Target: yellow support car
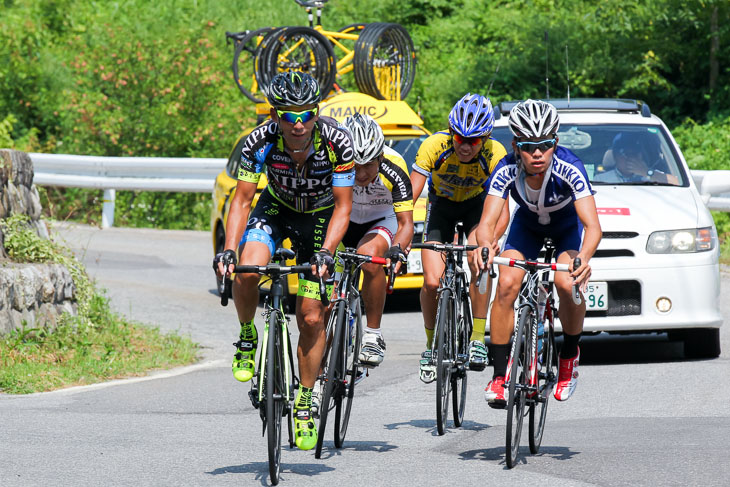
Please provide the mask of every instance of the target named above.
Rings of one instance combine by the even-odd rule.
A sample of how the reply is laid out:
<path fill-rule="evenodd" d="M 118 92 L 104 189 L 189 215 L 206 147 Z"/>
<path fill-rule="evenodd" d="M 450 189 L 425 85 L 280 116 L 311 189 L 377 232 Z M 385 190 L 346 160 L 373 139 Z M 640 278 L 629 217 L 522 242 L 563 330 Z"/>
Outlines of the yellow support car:
<path fill-rule="evenodd" d="M 410 170 L 421 142 L 431 133 L 423 126 L 423 121 L 406 102 L 379 100 L 361 93 L 347 92 L 329 97 L 320 104 L 320 115 L 332 117 L 341 122 L 348 116 L 358 112 L 368 114 L 378 122 L 383 130 L 386 142 L 403 156 Z M 237 182 L 236 177 L 242 145 L 252 127 L 241 134 L 229 156 L 225 169 L 217 176 L 212 196 L 211 225 L 213 249 L 215 253 L 222 252 L 225 241 L 225 231 L 229 205 L 235 191 Z M 423 284 L 422 269 L 419 250 L 413 250 L 409 256 L 408 274 L 397 276 L 394 290 L 420 289 Z M 414 207 L 414 241 L 420 241 L 423 232 L 426 212 L 426 194 L 424 190 Z M 269 116 L 269 104 L 257 104 L 257 113 L 259 124 Z M 298 288 L 296 275 L 289 275 L 288 283 L 289 293 L 295 295 Z M 267 185 L 265 176 L 260 179 L 258 187 L 259 192 Z M 287 246 L 291 243 L 287 240 L 283 243 Z M 254 206 L 258 198 L 258 192 L 254 201 Z"/>

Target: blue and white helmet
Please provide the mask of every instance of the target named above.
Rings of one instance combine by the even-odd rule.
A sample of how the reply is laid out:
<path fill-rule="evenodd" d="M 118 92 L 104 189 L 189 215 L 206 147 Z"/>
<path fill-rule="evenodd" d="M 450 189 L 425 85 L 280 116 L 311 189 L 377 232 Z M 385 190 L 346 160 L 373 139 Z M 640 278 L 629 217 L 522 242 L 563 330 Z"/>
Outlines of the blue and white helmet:
<path fill-rule="evenodd" d="M 464 137 L 478 137 L 489 136 L 493 130 L 494 115 L 491 103 L 488 98 L 478 94 L 472 94 L 468 93 L 457 102 L 449 114 L 449 125 L 453 131 Z"/>

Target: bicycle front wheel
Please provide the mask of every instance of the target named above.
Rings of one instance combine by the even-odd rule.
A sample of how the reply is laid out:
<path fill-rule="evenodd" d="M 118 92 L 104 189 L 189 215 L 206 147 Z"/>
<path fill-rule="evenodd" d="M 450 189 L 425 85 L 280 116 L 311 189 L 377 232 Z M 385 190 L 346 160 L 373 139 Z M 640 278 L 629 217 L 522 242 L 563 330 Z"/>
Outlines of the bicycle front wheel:
<path fill-rule="evenodd" d="M 437 429 L 439 435 L 443 435 L 445 431 L 449 405 L 451 385 L 451 368 L 454 360 L 453 345 L 453 338 L 454 316 L 452 291 L 447 288 L 442 290 L 438 303 L 437 314 L 437 342 L 435 350 L 437 356 L 436 387 Z"/>
<path fill-rule="evenodd" d="M 268 443 L 269 471 L 272 484 L 277 485 L 279 482 L 281 451 L 282 418 L 284 414 L 284 401 L 288 394 L 285 390 L 283 355 L 283 348 L 281 344 L 281 334 L 279 329 L 278 312 L 272 312 L 269 317 L 265 375 L 264 381 L 266 408 L 266 424 Z"/>
<path fill-rule="evenodd" d="M 463 423 L 466 402 L 467 388 L 467 372 L 468 364 L 469 342 L 472 326 L 472 321 L 470 305 L 468 297 L 468 287 L 465 282 L 462 290 L 461 297 L 455 305 L 456 311 L 456 341 L 455 345 L 456 353 L 456 366 L 452 374 L 452 378 L 453 418 L 455 427 L 460 427 Z"/>
<path fill-rule="evenodd" d="M 546 322 L 545 329 L 543 349 L 539 357 L 541 361 L 541 366 L 538 375 L 538 393 L 534 402 L 530 405 L 529 418 L 529 444 L 531 453 L 535 454 L 539 451 L 544 431 L 548 402 L 557 379 L 557 356 L 555 344 L 555 339 L 553 326 Z"/>
<path fill-rule="evenodd" d="M 506 446 L 506 464 L 510 469 L 515 466 L 518 453 L 527 396 L 527 367 L 529 363 L 529 344 L 527 338 L 528 329 L 534 316 L 531 308 L 525 306 L 520 314 L 518 325 L 513 338 L 513 344 L 509 367 L 507 411 Z"/>
<path fill-rule="evenodd" d="M 345 366 L 344 370 L 345 380 L 343 393 L 336 403 L 335 446 L 340 449 L 343 445 L 348 425 L 353 402 L 355 386 L 357 381 L 360 369 L 358 363 L 362 322 L 362 313 L 359 299 L 353 301 L 348 314 L 347 326 L 343 335 L 343 342 L 342 347 L 343 355 L 342 362 Z M 353 318 L 352 323 L 350 323 L 349 316 Z"/>
<path fill-rule="evenodd" d="M 331 323 L 334 327 L 334 336 L 330 345 L 329 360 L 326 365 L 325 378 L 325 383 L 322 398 L 322 402 L 319 406 L 319 412 L 320 420 L 318 430 L 318 436 L 315 453 L 315 458 L 320 458 L 327 424 L 328 415 L 331 410 L 336 408 L 337 401 L 340 394 L 340 387 L 343 376 L 342 353 L 343 332 L 346 324 L 344 321 L 347 317 L 346 311 L 346 305 L 344 301 L 338 301 L 330 315 L 330 320 L 335 320 Z"/>

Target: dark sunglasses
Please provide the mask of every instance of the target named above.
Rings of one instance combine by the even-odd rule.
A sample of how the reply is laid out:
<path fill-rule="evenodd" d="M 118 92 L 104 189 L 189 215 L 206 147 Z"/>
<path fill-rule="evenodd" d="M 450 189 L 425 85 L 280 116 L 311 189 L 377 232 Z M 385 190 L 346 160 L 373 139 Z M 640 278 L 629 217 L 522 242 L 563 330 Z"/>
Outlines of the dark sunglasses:
<path fill-rule="evenodd" d="M 538 149 L 542 152 L 544 152 L 554 147 L 556 143 L 556 138 L 533 142 L 516 142 L 517 147 L 521 150 L 526 152 L 531 153 Z"/>
<path fill-rule="evenodd" d="M 461 145 L 466 144 L 473 146 L 478 145 L 481 141 L 483 137 L 464 137 L 456 133 L 452 133 L 452 135 L 454 142 Z"/>
<path fill-rule="evenodd" d="M 311 120 L 316 116 L 318 112 L 318 108 L 313 108 L 315 109 L 300 111 L 301 112 L 277 110 L 277 114 L 279 118 L 291 124 L 295 124 L 299 122 L 306 123 Z"/>

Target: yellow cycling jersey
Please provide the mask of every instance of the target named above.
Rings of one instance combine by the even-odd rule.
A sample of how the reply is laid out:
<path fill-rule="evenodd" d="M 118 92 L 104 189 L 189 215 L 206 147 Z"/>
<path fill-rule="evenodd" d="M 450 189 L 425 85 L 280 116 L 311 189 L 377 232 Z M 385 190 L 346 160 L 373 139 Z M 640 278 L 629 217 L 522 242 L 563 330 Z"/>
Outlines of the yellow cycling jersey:
<path fill-rule="evenodd" d="M 503 145 L 492 138 L 486 139 L 480 152 L 472 161 L 464 163 L 460 161 L 454 149 L 451 135 L 446 131 L 434 133 L 423 142 L 418 151 L 413 169 L 428 178 L 429 195 L 443 197 L 456 202 L 468 200 L 480 194 L 485 191 L 488 177 L 497 164 L 507 153 Z"/>

